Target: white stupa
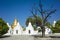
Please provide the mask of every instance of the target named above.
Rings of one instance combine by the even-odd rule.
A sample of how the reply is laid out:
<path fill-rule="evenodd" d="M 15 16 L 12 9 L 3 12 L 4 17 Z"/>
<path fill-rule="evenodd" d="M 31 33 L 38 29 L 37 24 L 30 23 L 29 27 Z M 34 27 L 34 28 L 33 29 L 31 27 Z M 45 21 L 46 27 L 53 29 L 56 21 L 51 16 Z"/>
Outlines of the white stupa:
<path fill-rule="evenodd" d="M 12 34 L 15 35 L 21 35 L 22 33 L 22 27 L 17 20 L 18 19 L 15 19 L 13 25 L 11 26 L 12 28 Z"/>
<path fill-rule="evenodd" d="M 28 25 L 26 28 L 26 34 L 29 35 L 33 35 L 38 33 L 38 31 L 35 31 L 30 21 Z"/>

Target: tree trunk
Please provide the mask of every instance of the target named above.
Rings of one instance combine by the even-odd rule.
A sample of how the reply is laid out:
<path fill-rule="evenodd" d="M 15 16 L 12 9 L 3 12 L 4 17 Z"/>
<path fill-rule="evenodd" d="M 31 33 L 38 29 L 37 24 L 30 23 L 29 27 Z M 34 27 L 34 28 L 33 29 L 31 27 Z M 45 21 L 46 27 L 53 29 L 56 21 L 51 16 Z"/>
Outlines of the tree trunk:
<path fill-rule="evenodd" d="M 43 18 L 42 20 L 42 36 L 44 39 L 45 35 L 45 28 L 44 25 L 45 27 L 44 23 L 45 25 Z"/>
<path fill-rule="evenodd" d="M 45 27 L 43 25 L 42 32 L 42 36 L 44 39 L 45 35 Z"/>

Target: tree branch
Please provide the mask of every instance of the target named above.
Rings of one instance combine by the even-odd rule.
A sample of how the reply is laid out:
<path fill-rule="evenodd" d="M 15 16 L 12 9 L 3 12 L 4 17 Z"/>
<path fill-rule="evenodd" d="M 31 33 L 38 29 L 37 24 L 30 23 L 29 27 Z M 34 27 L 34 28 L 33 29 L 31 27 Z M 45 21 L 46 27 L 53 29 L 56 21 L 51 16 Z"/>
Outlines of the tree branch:
<path fill-rule="evenodd" d="M 36 19 L 36 16 L 32 10 L 31 12 Z"/>
<path fill-rule="evenodd" d="M 44 21 L 46 21 L 46 20 L 51 14 L 55 13 L 56 10 L 53 10 L 49 12 L 45 18 Z"/>

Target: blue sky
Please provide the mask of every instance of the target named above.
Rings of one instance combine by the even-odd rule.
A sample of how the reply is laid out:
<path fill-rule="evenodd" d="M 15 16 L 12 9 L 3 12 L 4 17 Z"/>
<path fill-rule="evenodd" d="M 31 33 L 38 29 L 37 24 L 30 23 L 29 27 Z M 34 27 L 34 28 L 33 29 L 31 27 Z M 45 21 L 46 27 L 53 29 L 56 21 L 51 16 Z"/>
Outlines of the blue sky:
<path fill-rule="evenodd" d="M 15 16 L 16 18 L 20 23 L 22 26 L 25 26 L 25 22 L 28 17 L 32 15 L 30 11 L 34 4 L 35 2 L 38 6 L 39 0 L 0 0 L 0 18 L 2 18 L 7 22 L 11 24 L 13 23 Z M 42 2 L 44 6 L 45 9 L 52 7 L 50 6 L 53 5 L 53 8 L 57 10 L 56 13 L 51 16 L 51 18 L 49 18 L 49 22 L 51 22 L 52 23 L 55 19 L 56 21 L 60 19 L 60 0 L 42 0 Z"/>

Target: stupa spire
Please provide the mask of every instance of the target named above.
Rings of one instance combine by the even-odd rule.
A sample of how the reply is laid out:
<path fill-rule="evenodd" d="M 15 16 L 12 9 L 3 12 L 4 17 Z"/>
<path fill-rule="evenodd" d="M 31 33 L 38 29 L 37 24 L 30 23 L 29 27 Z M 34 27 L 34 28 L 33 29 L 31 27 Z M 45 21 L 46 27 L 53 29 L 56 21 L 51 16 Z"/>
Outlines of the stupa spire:
<path fill-rule="evenodd" d="M 17 25 L 18 22 L 16 18 L 15 18 L 13 23 L 11 27 L 12 27 L 13 30 Z"/>

